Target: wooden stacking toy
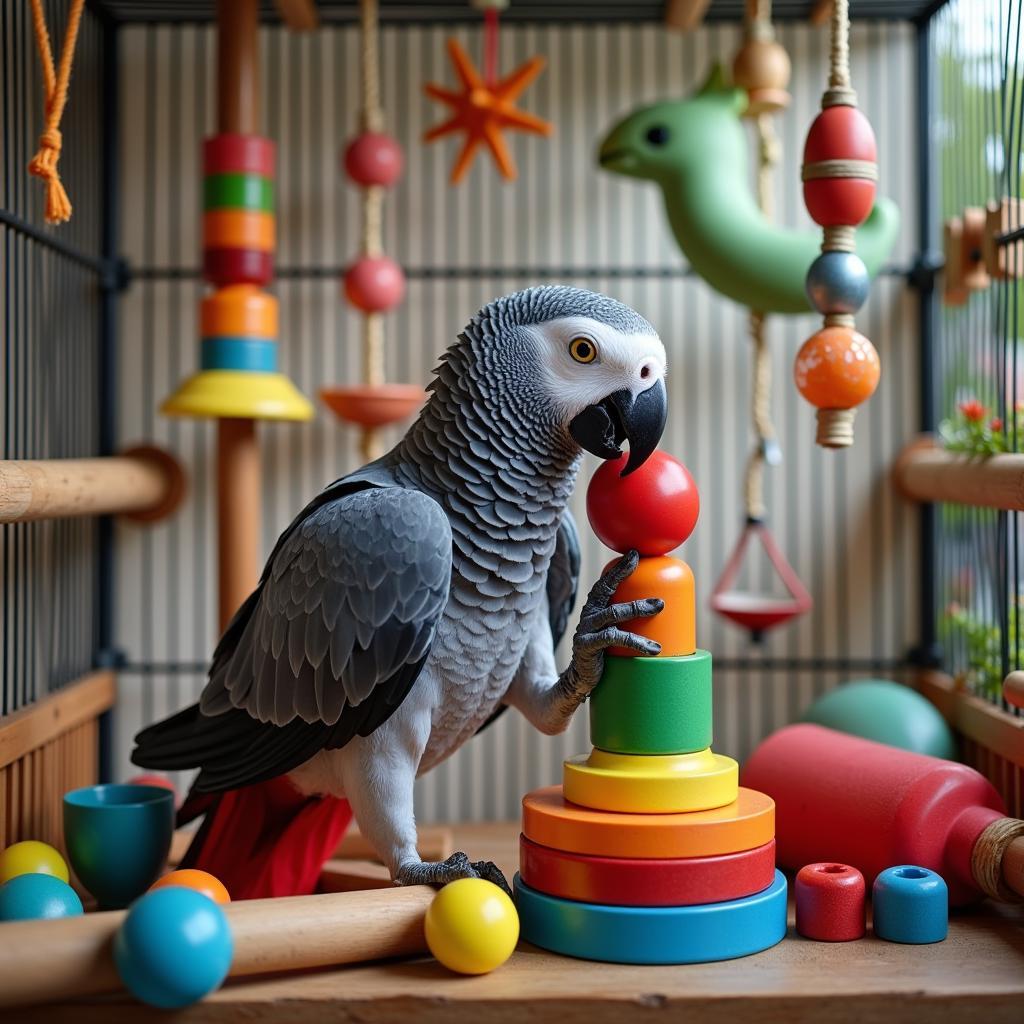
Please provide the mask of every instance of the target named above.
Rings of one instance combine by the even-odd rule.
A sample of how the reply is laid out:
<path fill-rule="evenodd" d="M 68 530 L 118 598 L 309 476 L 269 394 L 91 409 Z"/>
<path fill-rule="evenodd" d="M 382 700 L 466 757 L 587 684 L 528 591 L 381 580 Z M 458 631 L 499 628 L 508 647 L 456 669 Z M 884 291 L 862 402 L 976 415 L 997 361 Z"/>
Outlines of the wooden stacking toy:
<path fill-rule="evenodd" d="M 277 367 L 278 299 L 261 289 L 272 280 L 275 241 L 274 186 L 275 143 L 255 133 L 223 132 L 204 140 L 203 274 L 206 280 L 217 289 L 202 299 L 200 310 L 201 355 L 199 372 L 188 379 L 163 403 L 162 412 L 171 415 L 240 419 L 306 420 L 312 417 L 312 406 Z"/>
<path fill-rule="evenodd" d="M 758 952 L 780 942 L 786 931 L 786 881 L 775 868 L 774 803 L 761 793 L 739 787 L 737 762 L 712 751 L 711 654 L 696 647 L 694 576 L 686 563 L 667 554 L 688 537 L 697 521 L 699 499 L 693 480 L 680 462 L 657 451 L 640 469 L 622 478 L 625 457 L 603 464 L 589 485 L 587 506 L 592 528 L 605 543 L 624 553 L 636 549 L 642 556 L 636 572 L 615 592 L 614 602 L 662 597 L 665 609 L 653 616 L 623 624 L 622 628 L 657 640 L 663 647 L 657 658 L 612 650 L 606 654 L 603 675 L 590 700 L 591 753 L 565 761 L 562 786 L 538 790 L 524 797 L 519 876 L 514 880 L 523 938 L 539 946 L 574 957 L 620 963 L 692 963 L 728 959 Z"/>

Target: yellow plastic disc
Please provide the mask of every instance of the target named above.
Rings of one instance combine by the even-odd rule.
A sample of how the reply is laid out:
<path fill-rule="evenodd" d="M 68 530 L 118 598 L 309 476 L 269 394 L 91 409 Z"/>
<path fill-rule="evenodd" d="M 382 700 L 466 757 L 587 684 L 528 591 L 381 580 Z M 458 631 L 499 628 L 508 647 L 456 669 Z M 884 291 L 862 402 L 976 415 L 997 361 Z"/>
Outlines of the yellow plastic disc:
<path fill-rule="evenodd" d="M 638 755 L 618 754 L 594 749 L 588 757 L 581 755 L 564 762 L 563 786 L 565 799 L 575 804 L 594 809 L 629 813 L 678 813 L 711 809 L 732 803 L 738 796 L 738 764 L 731 758 L 713 753 L 710 748 L 694 753 L 674 755 Z"/>
<path fill-rule="evenodd" d="M 473 975 L 488 973 L 504 963 L 515 949 L 519 935 L 519 918 L 513 902 L 499 887 L 486 880 L 468 878 L 455 881 L 443 887 L 427 910 L 424 925 L 426 941 L 431 952 L 443 965 L 458 973 Z"/>
<path fill-rule="evenodd" d="M 38 873 L 51 875 L 66 883 L 69 882 L 69 872 L 65 861 L 58 851 L 51 846 L 40 841 L 27 840 L 13 844 L 0 852 L 0 885 L 22 874 Z"/>
<path fill-rule="evenodd" d="M 287 420 L 308 420 L 313 418 L 314 412 L 312 405 L 285 375 L 277 373 L 254 372 L 231 370 L 204 370 L 185 381 L 178 390 L 163 403 L 161 410 L 164 414 L 208 418 L 233 418 Z"/>

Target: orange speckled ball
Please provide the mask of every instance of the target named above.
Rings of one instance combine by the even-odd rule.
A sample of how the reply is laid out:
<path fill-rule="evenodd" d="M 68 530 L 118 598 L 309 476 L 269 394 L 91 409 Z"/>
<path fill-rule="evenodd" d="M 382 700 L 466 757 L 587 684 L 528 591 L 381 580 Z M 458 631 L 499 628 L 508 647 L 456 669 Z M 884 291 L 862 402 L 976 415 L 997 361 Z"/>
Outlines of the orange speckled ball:
<path fill-rule="evenodd" d="M 880 364 L 877 352 L 869 339 L 850 327 L 835 326 L 821 329 L 804 343 L 796 358 L 794 372 L 796 386 L 805 399 L 816 407 L 824 409 L 846 409 L 853 408 L 865 401 L 876 389 L 880 376 Z"/>
<path fill-rule="evenodd" d="M 183 887 L 202 893 L 214 902 L 220 904 L 230 903 L 230 896 L 222 882 L 210 873 L 197 869 L 178 869 L 163 876 L 150 886 L 150 891 L 167 887 Z"/>

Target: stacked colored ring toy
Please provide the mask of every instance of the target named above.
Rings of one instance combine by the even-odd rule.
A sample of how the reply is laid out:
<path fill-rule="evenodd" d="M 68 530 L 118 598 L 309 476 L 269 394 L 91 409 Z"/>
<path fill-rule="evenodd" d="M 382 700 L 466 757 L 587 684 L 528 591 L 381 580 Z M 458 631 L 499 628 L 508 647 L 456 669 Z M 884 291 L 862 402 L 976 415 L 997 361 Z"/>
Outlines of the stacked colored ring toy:
<path fill-rule="evenodd" d="M 270 140 L 254 135 L 222 134 L 206 140 L 204 147 L 204 182 L 203 253 L 204 277 L 215 285 L 242 283 L 266 285 L 273 277 L 273 254 L 275 238 L 274 202 L 274 145 Z"/>
<path fill-rule="evenodd" d="M 666 552 L 686 539 L 695 524 L 699 502 L 692 479 L 681 463 L 658 451 L 624 481 L 620 476 L 624 459 L 604 463 L 590 484 L 587 505 L 592 526 L 603 541 L 624 552 L 634 549 L 643 553 L 637 571 L 616 590 L 615 602 L 658 596 L 666 603 L 661 613 L 620 627 L 660 641 L 666 621 L 674 638 L 656 657 L 606 653 L 603 675 L 590 701 L 591 753 L 565 761 L 562 786 L 535 791 L 524 798 L 519 874 L 514 882 L 523 938 L 546 949 L 581 958 L 623 963 L 693 963 L 744 956 L 776 944 L 786 932 L 786 881 L 775 869 L 774 802 L 762 793 L 739 787 L 736 761 L 713 752 L 711 655 L 696 648 L 692 571 Z"/>
<path fill-rule="evenodd" d="M 204 141 L 203 223 L 203 277 L 218 289 L 203 298 L 200 310 L 200 369 L 163 403 L 162 411 L 173 415 L 250 419 L 306 420 L 312 417 L 312 406 L 277 368 L 278 300 L 260 288 L 272 280 L 275 239 L 274 198 L 274 143 L 258 135 L 223 133 Z"/>

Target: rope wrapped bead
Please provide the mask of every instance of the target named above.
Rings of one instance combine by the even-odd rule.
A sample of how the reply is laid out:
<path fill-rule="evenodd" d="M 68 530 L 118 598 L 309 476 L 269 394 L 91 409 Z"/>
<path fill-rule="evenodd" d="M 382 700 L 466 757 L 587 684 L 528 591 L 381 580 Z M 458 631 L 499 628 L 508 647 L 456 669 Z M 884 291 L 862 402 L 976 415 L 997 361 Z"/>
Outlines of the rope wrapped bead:
<path fill-rule="evenodd" d="M 832 12 L 829 83 L 821 102 L 822 109 L 809 129 L 804 150 L 802 172 L 804 202 L 813 220 L 823 228 L 822 252 L 809 267 L 805 287 L 810 305 L 824 316 L 824 327 L 807 340 L 798 353 L 793 370 L 800 395 L 817 408 L 817 445 L 833 449 L 852 446 L 855 409 L 875 391 L 880 377 L 880 362 L 873 344 L 854 329 L 854 316 L 868 296 L 869 282 L 866 266 L 856 254 L 856 227 L 867 219 L 875 203 L 877 175 L 877 144 L 870 123 L 858 109 L 849 74 L 849 23 L 848 0 L 836 0 Z"/>

